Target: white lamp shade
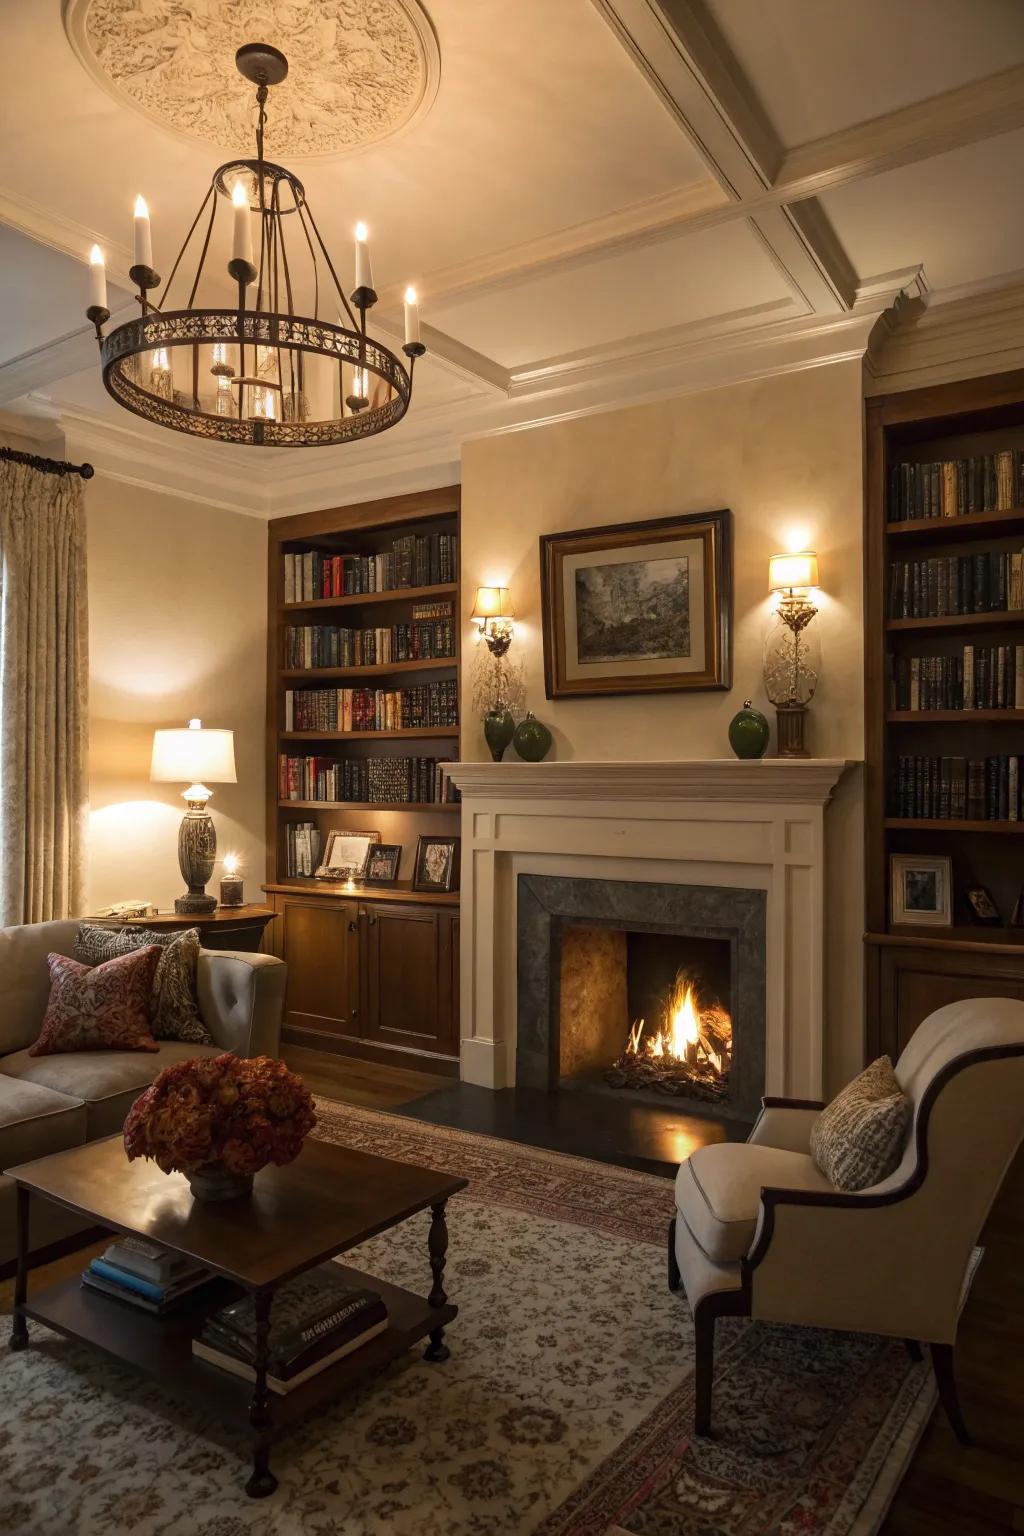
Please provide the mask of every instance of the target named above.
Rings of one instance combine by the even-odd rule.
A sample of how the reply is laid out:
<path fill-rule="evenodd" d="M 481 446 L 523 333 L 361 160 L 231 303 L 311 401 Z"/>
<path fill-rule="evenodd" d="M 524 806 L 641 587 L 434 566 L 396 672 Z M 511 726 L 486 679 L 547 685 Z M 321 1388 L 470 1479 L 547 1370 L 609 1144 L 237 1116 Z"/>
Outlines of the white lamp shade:
<path fill-rule="evenodd" d="M 801 589 L 806 589 L 818 586 L 818 564 L 816 552 L 805 551 L 771 556 L 769 564 L 769 586 L 771 591 Z"/>
<path fill-rule="evenodd" d="M 227 729 L 203 728 L 200 721 L 196 720 L 183 729 L 159 729 L 154 732 L 150 779 L 157 782 L 196 783 L 237 783 L 233 744 L 233 732 Z"/>
<path fill-rule="evenodd" d="M 508 588 L 501 587 L 478 587 L 471 619 L 478 620 L 496 618 L 514 618 L 514 613 Z"/>

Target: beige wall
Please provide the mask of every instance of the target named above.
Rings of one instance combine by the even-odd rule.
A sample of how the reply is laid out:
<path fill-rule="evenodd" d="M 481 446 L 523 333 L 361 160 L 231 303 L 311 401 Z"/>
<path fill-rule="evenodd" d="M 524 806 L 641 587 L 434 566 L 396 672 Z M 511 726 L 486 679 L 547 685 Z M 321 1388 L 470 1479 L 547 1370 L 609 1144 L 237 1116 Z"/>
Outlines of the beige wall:
<path fill-rule="evenodd" d="M 860 363 L 851 362 L 470 442 L 463 449 L 462 583 L 467 606 L 478 584 L 509 585 L 518 618 L 514 654 L 526 659 L 529 707 L 553 729 L 556 757 L 601 760 L 728 757 L 727 724 L 747 696 L 773 716 L 761 683 L 761 654 L 769 612 L 766 588 L 769 555 L 788 546 L 817 549 L 825 598 L 821 609 L 822 679 L 809 719 L 809 746 L 816 756 L 863 756 L 862 665 L 862 415 Z M 732 508 L 734 539 L 734 683 L 730 692 L 548 701 L 544 694 L 540 606 L 538 538 L 543 533 L 724 507 Z M 828 981 L 826 1058 L 830 1083 L 844 1081 L 861 1062 L 863 873 L 860 769 L 852 770 L 829 811 Z M 468 696 L 474 646 L 467 642 L 463 748 L 466 757 L 486 758 L 486 747 Z"/>
<path fill-rule="evenodd" d="M 148 777 L 153 728 L 182 725 L 192 716 L 234 731 L 238 784 L 215 786 L 211 806 L 217 827 L 219 856 L 232 850 L 242 857 L 247 898 L 258 901 L 264 873 L 264 756 L 266 641 L 266 527 L 261 521 L 169 495 L 133 487 L 98 474 L 86 487 L 90 623 L 90 792 L 89 907 L 142 897 L 166 910 L 184 887 L 177 866 L 176 833 L 184 808 L 178 785 L 151 783 Z M 215 892 L 221 871 L 218 863 L 210 889 Z"/>

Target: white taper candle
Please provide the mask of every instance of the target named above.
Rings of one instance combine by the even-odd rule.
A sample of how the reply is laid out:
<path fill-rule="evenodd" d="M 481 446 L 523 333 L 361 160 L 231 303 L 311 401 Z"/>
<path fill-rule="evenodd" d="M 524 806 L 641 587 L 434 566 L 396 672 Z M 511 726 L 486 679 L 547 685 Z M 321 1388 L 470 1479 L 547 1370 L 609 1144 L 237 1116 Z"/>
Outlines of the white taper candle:
<path fill-rule="evenodd" d="M 368 233 L 367 226 L 361 222 L 356 225 L 355 236 L 355 287 L 372 289 L 373 285 L 372 272 L 368 244 Z"/>
<path fill-rule="evenodd" d="M 404 300 L 405 335 L 405 345 L 411 345 L 420 344 L 420 325 L 416 289 L 410 285 L 405 291 Z"/>
<path fill-rule="evenodd" d="M 145 200 L 140 193 L 136 198 L 134 210 L 134 227 L 133 264 L 153 269 L 152 237 L 149 211 Z"/>
<path fill-rule="evenodd" d="M 104 258 L 101 250 L 97 243 L 91 247 L 89 270 L 89 307 L 108 309 Z"/>
<path fill-rule="evenodd" d="M 252 242 L 252 224 L 248 194 L 241 180 L 235 182 L 232 192 L 232 202 L 234 211 L 233 258 L 252 264 L 253 247 Z"/>

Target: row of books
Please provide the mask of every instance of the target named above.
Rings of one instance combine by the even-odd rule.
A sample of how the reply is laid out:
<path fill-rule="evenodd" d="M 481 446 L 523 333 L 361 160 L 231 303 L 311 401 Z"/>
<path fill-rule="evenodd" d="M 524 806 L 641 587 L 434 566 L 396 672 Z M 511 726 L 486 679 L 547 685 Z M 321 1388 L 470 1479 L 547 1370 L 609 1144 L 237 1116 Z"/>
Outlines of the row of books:
<path fill-rule="evenodd" d="M 285 872 L 288 877 L 312 877 L 319 866 L 322 842 L 319 830 L 314 822 L 298 822 L 286 824 L 285 843 Z"/>
<path fill-rule="evenodd" d="M 279 793 L 281 799 L 306 801 L 417 804 L 455 803 L 460 798 L 457 789 L 445 776 L 444 769 L 450 760 L 427 757 L 346 758 L 281 755 L 279 759 Z"/>
<path fill-rule="evenodd" d="M 1024 507 L 1024 449 L 1006 449 L 997 453 L 932 463 L 894 463 L 888 469 L 887 514 L 889 522 L 959 516 Z"/>
<path fill-rule="evenodd" d="M 458 725 L 458 693 L 455 678 L 399 689 L 338 688 L 288 689 L 285 693 L 285 731 L 381 731 L 450 727 Z"/>
<path fill-rule="evenodd" d="M 456 582 L 458 567 L 458 536 L 453 533 L 432 533 L 423 535 L 403 535 L 394 539 L 390 550 L 374 554 L 302 552 L 284 554 L 284 599 L 286 603 L 311 601 Z"/>
<path fill-rule="evenodd" d="M 285 629 L 283 666 L 293 669 L 382 665 L 401 661 L 444 659 L 455 657 L 455 628 L 451 615 L 451 604 L 422 607 L 446 607 L 447 613 L 419 618 L 415 607 L 412 622 L 383 627 L 357 629 L 334 626 L 289 626 Z"/>
<path fill-rule="evenodd" d="M 958 757 L 901 756 L 897 759 L 891 806 L 893 815 L 903 819 L 1019 821 L 1021 812 L 1020 758 L 1016 756 L 993 756 L 981 759 Z"/>
<path fill-rule="evenodd" d="M 889 616 L 894 619 L 944 616 L 995 611 L 1024 611 L 1024 552 L 1002 552 L 993 550 L 973 554 L 894 562 L 890 565 Z"/>
<path fill-rule="evenodd" d="M 100 1257 L 93 1259 L 81 1277 L 82 1287 L 116 1299 L 144 1311 L 157 1315 L 165 1315 L 213 1277 L 205 1267 L 139 1237 L 128 1236 L 110 1245 Z"/>
<path fill-rule="evenodd" d="M 269 1356 L 266 1385 L 278 1395 L 286 1395 L 334 1363 L 350 1355 L 387 1329 L 389 1316 L 383 1299 L 371 1289 L 357 1289 L 347 1285 L 337 1266 L 329 1261 L 294 1278 L 274 1291 L 267 1345 Z M 251 1294 L 211 1314 L 192 1344 L 193 1355 L 247 1381 L 255 1381 L 256 1325 L 255 1304 Z"/>
<path fill-rule="evenodd" d="M 895 711 L 1002 709 L 1024 709 L 1024 645 L 976 646 L 972 644 L 963 646 L 962 655 L 888 657 L 888 708 Z"/>

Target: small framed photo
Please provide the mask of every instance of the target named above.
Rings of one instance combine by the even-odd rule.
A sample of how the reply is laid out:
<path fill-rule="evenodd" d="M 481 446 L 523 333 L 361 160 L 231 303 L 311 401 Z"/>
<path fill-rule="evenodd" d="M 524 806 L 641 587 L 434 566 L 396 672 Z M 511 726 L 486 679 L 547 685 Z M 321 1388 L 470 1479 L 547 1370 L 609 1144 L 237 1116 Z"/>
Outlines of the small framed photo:
<path fill-rule="evenodd" d="M 892 895 L 891 900 L 893 924 L 943 927 L 952 925 L 952 884 L 951 861 L 948 856 L 918 856 L 895 854 L 891 856 Z"/>
<path fill-rule="evenodd" d="M 460 837 L 438 837 L 421 835 L 418 841 L 413 880 L 413 890 L 450 892 L 458 887 Z"/>
<path fill-rule="evenodd" d="M 402 845 L 377 843 L 370 850 L 362 878 L 366 884 L 393 884 L 397 881 L 402 850 Z"/>
<path fill-rule="evenodd" d="M 983 886 L 974 886 L 967 889 L 966 897 L 972 922 L 985 926 L 999 926 L 1002 920 L 999 910 L 989 890 Z"/>
<path fill-rule="evenodd" d="M 380 833 L 376 831 L 333 831 L 328 834 L 323 860 L 316 871 L 316 877 L 326 880 L 362 879 L 371 848 L 380 843 Z"/>

